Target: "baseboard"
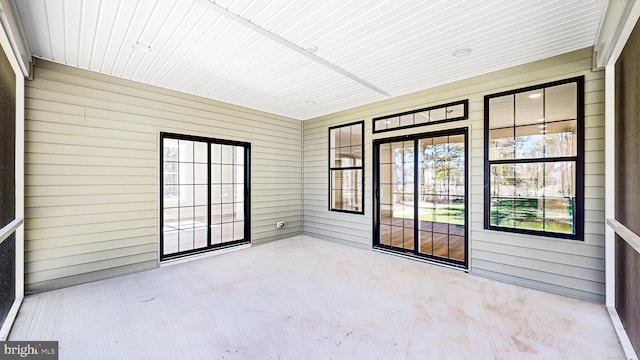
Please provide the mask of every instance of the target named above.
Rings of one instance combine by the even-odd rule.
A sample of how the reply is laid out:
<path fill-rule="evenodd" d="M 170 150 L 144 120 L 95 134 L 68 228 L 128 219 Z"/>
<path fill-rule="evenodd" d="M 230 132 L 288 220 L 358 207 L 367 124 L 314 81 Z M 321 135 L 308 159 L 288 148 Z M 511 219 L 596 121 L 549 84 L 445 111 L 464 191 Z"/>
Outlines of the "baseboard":
<path fill-rule="evenodd" d="M 610 316 L 615 330 L 617 334 L 626 356 L 626 359 L 631 360 L 638 360 L 638 357 L 635 351 L 625 330 L 624 327 L 615 307 L 607 306 L 607 310 Z"/>

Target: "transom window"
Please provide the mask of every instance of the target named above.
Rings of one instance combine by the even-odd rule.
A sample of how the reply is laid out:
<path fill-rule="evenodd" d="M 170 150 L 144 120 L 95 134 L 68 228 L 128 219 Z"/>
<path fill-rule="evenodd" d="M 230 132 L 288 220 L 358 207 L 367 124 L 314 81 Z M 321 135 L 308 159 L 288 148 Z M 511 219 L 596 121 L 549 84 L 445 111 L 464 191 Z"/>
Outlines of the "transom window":
<path fill-rule="evenodd" d="M 485 96 L 485 228 L 499 230 L 575 239 L 582 238 L 584 123 L 583 119 L 584 97 L 583 77 L 569 79 L 491 95 Z"/>
<path fill-rule="evenodd" d="M 429 107 L 396 114 L 379 117 L 373 119 L 374 133 L 435 124 L 439 123 L 463 120 L 468 119 L 468 99 Z"/>
<path fill-rule="evenodd" d="M 329 128 L 329 181 L 330 185 L 329 202 L 329 210 L 363 214 L 364 212 L 363 204 L 364 172 L 363 167 L 364 121 L 357 122 Z"/>

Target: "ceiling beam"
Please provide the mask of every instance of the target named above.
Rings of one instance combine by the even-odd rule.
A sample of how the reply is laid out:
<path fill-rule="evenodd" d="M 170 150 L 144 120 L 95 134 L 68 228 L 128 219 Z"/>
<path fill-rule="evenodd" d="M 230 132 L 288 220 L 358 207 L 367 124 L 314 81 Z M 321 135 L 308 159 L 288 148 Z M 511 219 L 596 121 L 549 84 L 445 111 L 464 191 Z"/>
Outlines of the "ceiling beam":
<path fill-rule="evenodd" d="M 296 52 L 327 68 L 332 70 L 372 90 L 390 98 L 392 95 L 371 83 L 344 69 L 314 54 L 307 51 L 301 47 L 254 23 L 226 9 L 210 0 L 200 0 L 200 2 L 208 5 L 211 9 L 224 16 L 250 29 L 255 32 Z"/>

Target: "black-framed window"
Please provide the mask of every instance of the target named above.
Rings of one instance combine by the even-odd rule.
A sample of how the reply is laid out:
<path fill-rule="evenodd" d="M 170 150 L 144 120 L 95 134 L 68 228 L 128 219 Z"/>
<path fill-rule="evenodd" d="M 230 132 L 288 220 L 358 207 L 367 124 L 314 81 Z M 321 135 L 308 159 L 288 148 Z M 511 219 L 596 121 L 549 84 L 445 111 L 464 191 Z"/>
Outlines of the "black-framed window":
<path fill-rule="evenodd" d="M 364 214 L 364 195 L 363 191 L 364 187 L 364 121 L 360 121 L 329 128 L 329 211 L 336 211 L 360 214 Z"/>
<path fill-rule="evenodd" d="M 571 239 L 583 239 L 584 173 L 584 77 L 567 79 L 485 96 L 485 228 L 489 229 Z"/>
<path fill-rule="evenodd" d="M 434 124 L 468 119 L 468 99 L 458 101 L 405 112 L 396 114 L 379 117 L 373 119 L 373 133 L 378 133 L 388 131 Z"/>
<path fill-rule="evenodd" d="M 161 260 L 169 259 L 218 248 L 250 243 L 250 143 L 168 133 L 161 133 L 161 247 Z"/>

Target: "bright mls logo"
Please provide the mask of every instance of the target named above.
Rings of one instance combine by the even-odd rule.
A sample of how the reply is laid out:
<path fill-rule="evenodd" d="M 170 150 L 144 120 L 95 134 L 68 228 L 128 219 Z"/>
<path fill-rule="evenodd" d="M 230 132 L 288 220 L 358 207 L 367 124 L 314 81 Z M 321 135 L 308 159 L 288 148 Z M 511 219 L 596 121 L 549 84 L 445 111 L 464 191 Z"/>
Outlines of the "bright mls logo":
<path fill-rule="evenodd" d="M 49 360 L 58 360 L 58 341 L 4 341 L 0 343 L 0 360 L 17 359 L 40 360 L 38 359 Z"/>

